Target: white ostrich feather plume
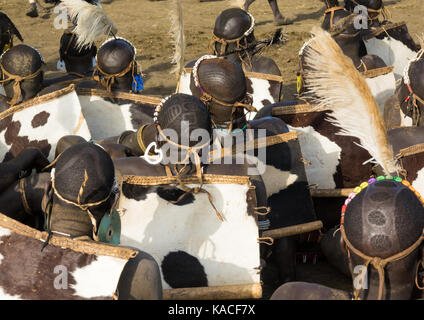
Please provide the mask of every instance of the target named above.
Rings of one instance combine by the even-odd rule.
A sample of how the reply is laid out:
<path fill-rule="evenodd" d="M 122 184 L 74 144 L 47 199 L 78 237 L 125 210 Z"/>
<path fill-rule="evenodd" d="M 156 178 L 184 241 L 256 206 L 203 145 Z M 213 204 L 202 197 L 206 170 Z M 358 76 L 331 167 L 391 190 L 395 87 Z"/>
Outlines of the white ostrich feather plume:
<path fill-rule="evenodd" d="M 311 32 L 316 36 L 309 46 L 310 50 L 305 51 L 305 60 L 307 67 L 305 71 L 305 81 L 311 94 L 316 96 L 315 100 L 318 104 L 318 108 L 332 110 L 330 121 L 341 128 L 340 135 L 357 137 L 361 141 L 359 145 L 370 153 L 374 161 L 382 167 L 387 175 L 394 174 L 399 171 L 392 148 L 389 143 L 386 128 L 376 102 L 365 80 L 357 70 L 351 59 L 344 55 L 340 48 L 329 33 L 316 26 Z"/>
<path fill-rule="evenodd" d="M 104 35 L 108 36 L 111 34 L 116 35 L 118 30 L 112 20 L 106 15 L 99 2 L 95 6 L 83 0 L 62 0 L 61 5 L 65 7 L 70 18 L 77 26 L 72 31 L 78 36 L 77 43 L 77 48 L 81 48 L 91 46 L 95 40 Z"/>

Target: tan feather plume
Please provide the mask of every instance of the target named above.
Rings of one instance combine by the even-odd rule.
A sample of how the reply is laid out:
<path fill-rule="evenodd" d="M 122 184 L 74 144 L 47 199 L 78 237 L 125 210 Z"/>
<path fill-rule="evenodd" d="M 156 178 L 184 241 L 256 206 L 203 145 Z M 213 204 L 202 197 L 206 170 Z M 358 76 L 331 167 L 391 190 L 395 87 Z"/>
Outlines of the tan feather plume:
<path fill-rule="evenodd" d="M 70 18 L 77 26 L 72 30 L 78 37 L 76 44 L 77 48 L 81 48 L 91 46 L 95 40 L 104 35 L 109 36 L 111 33 L 116 35 L 118 30 L 113 22 L 105 13 L 102 8 L 100 3 L 97 5 L 93 5 L 83 0 L 62 0 L 61 4 L 65 7 Z"/>
<path fill-rule="evenodd" d="M 356 69 L 351 59 L 344 55 L 340 48 L 329 33 L 319 28 L 315 27 L 312 31 L 316 39 L 310 43 L 310 50 L 306 51 L 305 61 L 308 66 L 305 70 L 305 80 L 312 95 L 316 96 L 315 100 L 318 104 L 317 108 L 324 108 L 332 111 L 330 121 L 341 128 L 340 135 L 357 137 L 360 141 L 359 145 L 370 153 L 374 161 L 382 167 L 387 175 L 394 174 L 398 171 L 392 148 L 388 141 L 387 131 L 384 122 L 374 98 L 365 80 Z"/>
<path fill-rule="evenodd" d="M 232 0 L 230 3 L 230 7 L 238 7 L 242 9 L 244 9 L 244 7 L 246 0 Z"/>
<path fill-rule="evenodd" d="M 178 80 L 184 68 L 185 44 L 184 30 L 183 15 L 183 11 L 182 7 L 181 0 L 173 0 L 173 9 L 171 12 L 171 25 L 170 34 L 172 38 L 172 42 L 175 48 L 174 55 L 172 59 L 172 63 L 176 65 L 171 71 L 171 73 L 175 73 Z"/>
<path fill-rule="evenodd" d="M 417 35 L 417 36 L 419 43 L 421 49 L 424 49 L 424 33 L 420 35 Z"/>

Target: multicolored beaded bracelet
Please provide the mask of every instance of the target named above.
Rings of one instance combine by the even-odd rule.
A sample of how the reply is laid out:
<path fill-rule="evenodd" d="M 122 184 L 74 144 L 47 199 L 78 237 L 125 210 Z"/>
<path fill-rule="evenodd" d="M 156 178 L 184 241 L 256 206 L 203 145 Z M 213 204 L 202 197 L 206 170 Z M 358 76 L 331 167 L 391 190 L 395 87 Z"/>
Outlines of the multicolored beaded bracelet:
<path fill-rule="evenodd" d="M 341 224 L 345 223 L 344 222 L 344 217 L 347 207 L 352 200 L 359 193 L 370 185 L 378 181 L 387 180 L 392 180 L 401 183 L 412 191 L 422 204 L 424 207 L 424 200 L 422 196 L 420 194 L 408 181 L 403 179 L 399 177 L 381 176 L 378 176 L 380 177 L 370 179 L 366 182 L 361 183 L 358 187 L 354 188 L 353 192 L 349 195 L 345 201 L 345 202 L 341 209 Z"/>

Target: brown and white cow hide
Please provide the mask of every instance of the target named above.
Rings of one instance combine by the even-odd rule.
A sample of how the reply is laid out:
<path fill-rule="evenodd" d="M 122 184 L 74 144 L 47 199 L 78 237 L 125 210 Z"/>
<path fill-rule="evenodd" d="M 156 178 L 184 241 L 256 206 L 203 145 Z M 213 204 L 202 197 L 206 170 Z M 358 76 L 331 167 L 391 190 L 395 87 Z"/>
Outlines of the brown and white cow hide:
<path fill-rule="evenodd" d="M 388 137 L 394 153 L 397 157 L 399 166 L 404 170 L 401 174 L 406 174 L 406 180 L 410 182 L 415 189 L 422 195 L 424 195 L 424 127 L 401 127 L 388 131 Z"/>
<path fill-rule="evenodd" d="M 279 102 L 282 95 L 282 85 L 283 81 L 281 76 L 251 72 L 245 72 L 247 83 L 247 95 L 251 98 L 253 106 L 258 110 L 262 109 L 264 106 Z M 250 118 L 253 119 L 254 115 Z"/>
<path fill-rule="evenodd" d="M 113 102 L 105 90 L 89 89 L 78 89 L 78 95 L 82 110 L 93 140 L 99 140 L 118 135 L 127 130 L 138 130 L 144 124 L 153 122 L 153 115 L 155 106 L 162 100 L 159 98 L 145 96 L 126 93 L 115 93 Z"/>
<path fill-rule="evenodd" d="M 365 179 L 371 175 L 371 164 L 362 164 L 371 158 L 368 152 L 355 144 L 360 142 L 355 138 L 339 135 L 340 128 L 330 123 L 327 119 L 331 113 L 325 110 L 321 111 L 314 110 L 312 105 L 306 104 L 300 104 L 296 105 L 273 107 L 272 115 L 281 119 L 288 125 L 289 129 L 301 133 L 299 141 L 303 156 L 308 164 L 305 167 L 307 177 L 310 185 L 314 185 L 319 189 L 329 189 L 348 188 L 355 187 Z"/>
<path fill-rule="evenodd" d="M 156 177 L 135 177 L 137 182 L 127 181 L 123 183 L 119 206 L 124 213 L 121 219 L 121 245 L 142 248 L 150 253 L 160 265 L 163 285 L 163 289 L 187 287 L 200 287 L 251 284 L 260 283 L 260 276 L 257 269 L 260 264 L 257 217 L 252 214 L 252 207 L 256 206 L 256 200 L 252 202 L 248 177 L 225 177 L 226 182 L 218 183 L 205 181 L 203 188 L 211 194 L 216 209 L 222 214 L 224 222 L 218 218 L 205 193 L 189 194 L 180 203 L 173 204 L 168 201 L 177 199 L 184 192 L 173 185 L 155 185 L 150 181 Z M 188 184 L 190 188 L 196 185 Z M 143 179 L 149 180 L 146 184 Z"/>
<path fill-rule="evenodd" d="M 384 107 L 387 100 L 389 98 L 395 93 L 396 87 L 396 82 L 392 67 L 382 67 L 384 68 L 373 69 L 369 71 L 361 73 L 365 78 L 369 88 L 379 107 L 381 114 L 384 114 Z"/>
<path fill-rule="evenodd" d="M 404 70 L 410 60 L 416 57 L 417 52 L 413 50 L 401 41 L 394 38 L 388 35 L 386 35 L 383 39 L 379 39 L 375 37 L 366 37 L 364 40 L 365 46 L 368 54 L 372 55 L 376 55 L 382 59 L 387 66 L 393 66 L 394 68 L 393 72 L 396 80 L 402 78 Z M 382 29 L 376 33 L 383 34 L 386 32 Z"/>
<path fill-rule="evenodd" d="M 402 164 L 402 168 L 406 171 L 407 175 L 406 176 L 406 180 L 411 183 L 414 188 L 422 195 L 424 195 L 424 149 L 422 149 L 421 152 L 411 155 L 402 158 L 401 162 Z M 414 146 L 409 147 L 413 148 Z"/>
<path fill-rule="evenodd" d="M 282 77 L 274 75 L 251 72 L 245 72 L 247 89 L 247 94 L 252 101 L 252 105 L 258 110 L 267 105 L 279 102 L 282 95 Z M 190 87 L 191 75 L 191 68 L 185 68 L 183 73 L 181 75 L 179 85 L 176 92 L 192 95 Z M 253 119 L 256 113 L 251 112 L 248 116 L 248 120 Z"/>
<path fill-rule="evenodd" d="M 15 157 L 26 147 L 38 147 L 50 161 L 54 159 L 56 144 L 59 139 L 65 135 L 78 135 L 90 140 L 91 136 L 81 110 L 81 106 L 73 85 L 68 87 L 30 100 L 8 109 L 0 114 L 0 160 L 3 162 Z"/>
<path fill-rule="evenodd" d="M 78 251 L 73 250 L 72 247 L 63 242 L 59 245 L 53 245 L 54 239 L 41 251 L 45 239 L 47 235 L 0 214 L 0 300 L 109 300 L 113 299 L 121 274 L 129 258 L 115 252 L 120 250 L 124 252 L 129 250 L 101 244 L 101 250 L 95 248 L 99 244 L 66 239 L 69 241 L 82 244 L 83 249 Z M 101 251 L 103 254 L 96 254 Z"/>

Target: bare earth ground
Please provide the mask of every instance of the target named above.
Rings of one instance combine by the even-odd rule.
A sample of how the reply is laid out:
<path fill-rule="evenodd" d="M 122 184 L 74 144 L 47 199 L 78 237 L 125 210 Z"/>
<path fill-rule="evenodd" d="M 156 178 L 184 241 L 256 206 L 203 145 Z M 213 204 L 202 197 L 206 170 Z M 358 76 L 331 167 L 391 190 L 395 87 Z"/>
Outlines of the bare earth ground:
<path fill-rule="evenodd" d="M 107 0 L 103 8 L 116 24 L 119 30 L 119 35 L 130 40 L 138 49 L 138 61 L 141 66 L 146 77 L 144 94 L 164 96 L 173 92 L 176 85 L 176 76 L 168 74 L 172 67 L 170 63 L 173 53 L 173 49 L 168 32 L 170 27 L 169 13 L 170 9 L 170 1 L 126 0 Z M 278 0 L 282 13 L 294 19 L 294 24 L 284 28 L 290 40 L 282 47 L 270 47 L 265 54 L 275 60 L 281 69 L 285 82 L 285 99 L 291 99 L 296 89 L 296 73 L 298 65 L 298 59 L 297 54 L 303 42 L 309 38 L 309 32 L 312 26 L 321 24 L 324 11 L 324 4 L 318 0 Z M 23 35 L 25 42 L 36 47 L 40 50 L 48 64 L 47 69 L 54 72 L 59 55 L 57 50 L 62 30 L 56 30 L 53 26 L 53 21 L 56 16 L 51 9 L 50 18 L 28 18 L 25 14 L 28 7 L 28 0 L 0 0 L 0 9 L 6 12 L 12 19 L 18 27 Z M 186 44 L 186 51 L 185 58 L 186 62 L 195 59 L 208 52 L 208 45 L 216 16 L 223 10 L 231 6 L 234 0 L 230 0 L 210 2 L 200 2 L 196 0 L 182 0 L 184 13 Z M 415 38 L 424 32 L 420 25 L 424 12 L 422 0 L 384 0 L 393 15 L 392 21 L 407 21 L 410 32 Z M 262 39 L 271 34 L 275 29 L 271 10 L 266 0 L 258 0 L 250 6 L 250 12 L 254 15 L 256 22 L 255 34 L 258 39 Z M 49 72 L 48 76 L 54 75 Z"/>
<path fill-rule="evenodd" d="M 128 0 L 109 0 L 104 2 L 104 9 L 118 27 L 120 36 L 129 39 L 138 49 L 137 61 L 142 67 L 145 78 L 145 94 L 163 96 L 174 92 L 177 78 L 169 73 L 172 68 L 170 61 L 173 54 L 173 49 L 168 32 L 170 27 L 169 12 L 169 1 Z M 265 54 L 275 60 L 281 69 L 285 81 L 284 98 L 291 99 L 296 91 L 296 74 L 298 66 L 298 52 L 301 46 L 309 37 L 312 26 L 321 24 L 325 5 L 319 0 L 278 0 L 282 13 L 294 19 L 294 24 L 284 27 L 289 40 L 283 47 L 270 47 Z M 55 75 L 56 63 L 59 58 L 59 39 L 64 31 L 54 29 L 53 22 L 55 15 L 51 9 L 51 16 L 33 19 L 25 15 L 28 5 L 28 0 L 0 0 L 0 9 L 8 14 L 20 30 L 26 43 L 39 49 L 47 62 L 48 78 Z M 199 2 L 199 0 L 182 0 L 184 13 L 186 44 L 185 62 L 191 61 L 208 52 L 208 46 L 215 19 L 219 12 L 231 6 L 233 2 L 229 0 L 210 2 Z M 421 20 L 424 16 L 423 0 L 383 0 L 392 13 L 392 22 L 406 21 L 411 34 L 415 39 L 424 32 Z M 346 290 L 350 289 L 349 281 L 325 262 L 321 262 L 316 265 L 306 264 L 299 265 L 297 269 L 298 280 L 319 283 Z M 254 16 L 256 21 L 255 36 L 261 40 L 271 34 L 275 29 L 271 10 L 266 0 L 258 0 L 250 6 L 250 11 Z M 264 298 L 269 297 L 276 285 L 271 276 L 264 290 Z"/>

